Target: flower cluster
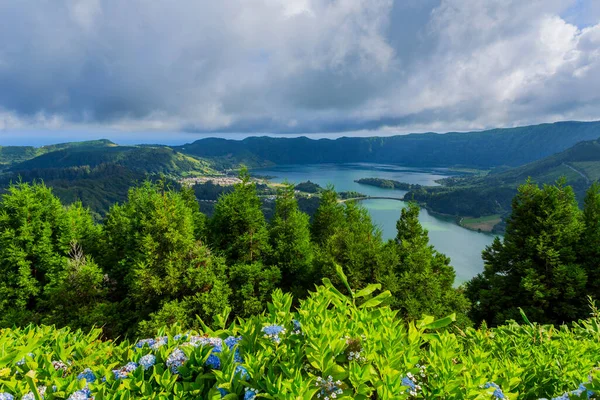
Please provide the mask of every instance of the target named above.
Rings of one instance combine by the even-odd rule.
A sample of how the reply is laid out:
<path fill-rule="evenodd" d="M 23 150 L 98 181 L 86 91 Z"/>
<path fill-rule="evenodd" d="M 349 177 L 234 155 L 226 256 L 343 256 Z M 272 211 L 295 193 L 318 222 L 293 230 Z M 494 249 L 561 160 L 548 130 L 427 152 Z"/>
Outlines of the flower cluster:
<path fill-rule="evenodd" d="M 152 338 L 148 339 L 142 339 L 137 342 L 136 345 L 137 348 L 142 348 L 145 346 L 149 346 L 151 349 L 156 350 L 161 347 L 167 344 L 168 343 L 168 339 L 167 335 L 162 337 L 158 337 L 153 339 Z"/>
<path fill-rule="evenodd" d="M 38 386 L 37 389 L 38 394 L 40 395 L 43 400 L 44 397 L 47 389 L 46 386 Z M 25 400 L 35 400 L 35 396 L 33 392 L 30 392 L 26 394 L 20 399 Z"/>
<path fill-rule="evenodd" d="M 14 400 L 14 396 L 11 395 L 11 394 L 3 392 L 0 392 L 0 400 Z"/>
<path fill-rule="evenodd" d="M 172 373 L 177 374 L 179 373 L 179 369 L 188 359 L 184 352 L 181 349 L 177 348 L 169 355 L 166 361 L 166 365 L 170 369 Z"/>
<path fill-rule="evenodd" d="M 256 389 L 254 389 L 246 387 L 245 390 L 244 396 L 244 400 L 254 400 L 258 392 Z"/>
<path fill-rule="evenodd" d="M 123 379 L 128 377 L 130 373 L 134 371 L 138 368 L 138 364 L 134 362 L 128 362 L 127 364 L 119 369 L 112 370 L 112 371 L 114 375 L 115 379 Z"/>
<path fill-rule="evenodd" d="M 317 398 L 322 398 L 325 400 L 335 399 L 339 395 L 343 393 L 342 384 L 341 380 L 333 381 L 333 376 L 328 376 L 327 380 L 322 378 L 318 376 L 316 384 L 320 389 L 317 394 Z"/>
<path fill-rule="evenodd" d="M 406 387 L 407 387 L 407 393 L 411 396 L 415 397 L 419 394 L 417 393 L 422 390 L 422 388 L 418 383 L 417 379 L 411 372 L 407 372 L 406 376 L 402 378 L 402 385 Z"/>
<path fill-rule="evenodd" d="M 293 327 L 292 333 L 296 335 L 303 335 L 303 334 L 300 322 L 297 320 L 295 319 L 292 321 Z"/>
<path fill-rule="evenodd" d="M 494 389 L 492 393 L 492 396 L 496 399 L 507 399 L 502 390 L 496 383 L 492 382 L 487 382 L 484 386 L 485 389 Z"/>
<path fill-rule="evenodd" d="M 151 354 L 147 354 L 140 358 L 139 363 L 139 364 L 143 366 L 144 370 L 147 370 L 156 364 L 156 358 L 155 356 Z"/>
<path fill-rule="evenodd" d="M 262 329 L 265 338 L 269 338 L 274 342 L 278 344 L 280 343 L 281 339 L 280 335 L 284 335 L 285 333 L 285 328 L 279 325 L 272 324 L 264 327 Z"/>
<path fill-rule="evenodd" d="M 68 365 L 61 361 L 52 361 L 52 364 L 55 370 L 57 371 L 61 371 L 65 372 L 68 368 Z"/>
<path fill-rule="evenodd" d="M 362 354 L 362 346 L 360 338 L 353 339 L 355 338 L 346 338 L 346 346 L 347 344 L 346 353 L 347 361 L 366 362 L 366 358 Z"/>
<path fill-rule="evenodd" d="M 73 393 L 69 396 L 68 400 L 93 400 L 94 398 L 91 393 L 90 388 L 86 387 Z"/>
<path fill-rule="evenodd" d="M 85 379 L 87 383 L 93 383 L 96 379 L 96 377 L 94 373 L 88 368 L 87 367 L 84 371 L 79 374 L 78 373 L 77 379 L 81 380 L 84 379 Z"/>

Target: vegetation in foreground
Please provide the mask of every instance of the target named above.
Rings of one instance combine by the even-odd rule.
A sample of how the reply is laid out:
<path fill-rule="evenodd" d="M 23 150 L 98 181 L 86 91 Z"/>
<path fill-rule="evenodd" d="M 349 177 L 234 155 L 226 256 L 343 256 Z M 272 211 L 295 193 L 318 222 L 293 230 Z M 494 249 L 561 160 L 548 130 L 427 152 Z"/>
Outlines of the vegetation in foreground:
<path fill-rule="evenodd" d="M 276 291 L 266 313 L 227 324 L 227 309 L 219 320 L 218 328 L 203 327 L 202 331 L 182 331 L 178 325 L 161 328 L 156 337 L 116 343 L 100 340 L 101 331 L 81 332 L 42 326 L 0 330 L 0 399 L 19 399 L 191 399 L 451 399 L 535 399 L 539 398 L 578 399 L 594 398 L 600 389 L 600 377 L 596 369 L 600 361 L 600 320 L 597 314 L 575 324 L 571 328 L 511 323 L 500 327 L 462 330 L 452 326 L 452 316 L 437 321 L 430 317 L 406 324 L 384 302 L 392 296 L 389 292 L 376 293 L 380 285 L 371 285 L 345 296 L 326 279 L 293 311 L 291 295 Z"/>
<path fill-rule="evenodd" d="M 147 182 L 130 190 L 126 203 L 114 205 L 101 225 L 79 203 L 65 207 L 44 184 L 14 184 L 0 202 L 0 328 L 0 380 L 5 400 L 15 395 L 38 399 L 37 386 L 45 387 L 47 398 L 129 398 L 134 397 L 179 398 L 237 396 L 284 398 L 340 397 L 369 398 L 474 398 L 537 397 L 588 398 L 588 390 L 598 391 L 594 368 L 598 367 L 598 314 L 594 307 L 592 318 L 580 320 L 590 314 L 586 296 L 599 297 L 600 185 L 595 184 L 588 190 L 583 211 L 579 209 L 573 189 L 562 182 L 541 187 L 530 182 L 522 186 L 513 202 L 506 235 L 484 251 L 485 271 L 461 288 L 453 288 L 454 272 L 449 259 L 429 245 L 427 232 L 418 221 L 419 207 L 412 203 L 400 213 L 395 240 L 384 242 L 365 209 L 353 203 L 341 204 L 333 187 L 322 190 L 320 204 L 312 221 L 300 210 L 291 184 L 279 187 L 273 218 L 267 223 L 255 185 L 244 170 L 232 192 L 221 194 L 210 219 L 200 212 L 192 189 L 172 190 L 163 183 Z M 158 333 L 160 347 L 135 351 L 125 339 Z M 86 331 L 101 326 L 89 336 L 42 326 L 65 326 Z M 544 325 L 513 323 L 525 317 Z M 99 336 L 121 340 L 117 343 L 96 341 Z M 221 340 L 235 341 L 242 339 L 232 350 Z M 315 294 L 308 292 L 322 281 Z M 482 328 L 474 331 L 472 321 Z"/>

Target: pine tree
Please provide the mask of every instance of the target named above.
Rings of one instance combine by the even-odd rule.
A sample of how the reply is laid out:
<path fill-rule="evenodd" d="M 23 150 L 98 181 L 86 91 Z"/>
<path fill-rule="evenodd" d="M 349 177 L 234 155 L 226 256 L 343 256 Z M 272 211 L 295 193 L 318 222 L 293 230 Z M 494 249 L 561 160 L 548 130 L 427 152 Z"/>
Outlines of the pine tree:
<path fill-rule="evenodd" d="M 529 181 L 520 187 L 512 203 L 512 213 L 507 222 L 506 233 L 503 240 L 498 238 L 483 251 L 483 258 L 485 263 L 484 272 L 468 283 L 467 292 L 474 304 L 472 316 L 477 323 L 484 320 L 491 324 L 500 324 L 509 319 L 520 320 L 520 306 L 531 321 L 558 324 L 584 316 L 586 276 L 585 270 L 578 262 L 577 245 L 584 227 L 573 189 L 561 180 L 555 185 L 545 185 L 541 188 Z"/>
<path fill-rule="evenodd" d="M 357 290 L 371 283 L 380 282 L 382 278 L 389 275 L 390 262 L 386 259 L 387 253 L 383 251 L 384 245 L 381 235 L 381 231 L 374 225 L 367 210 L 355 202 L 347 202 L 341 207 L 341 216 L 339 220 L 332 220 L 333 228 L 331 234 L 318 249 L 317 268 L 322 276 L 327 277 L 337 284 L 341 284 L 336 271 L 336 264 L 342 267 L 351 287 Z"/>
<path fill-rule="evenodd" d="M 67 267 L 69 251 L 72 243 L 88 246 L 97 241 L 97 228 L 94 224 L 89 211 L 76 204 L 66 209 L 48 187 L 43 184 L 34 184 L 20 183 L 10 187 L 0 203 L 0 277 L 0 325 L 25 324 L 34 318 L 44 304 L 45 291 L 52 281 L 54 276 L 61 273 Z"/>
<path fill-rule="evenodd" d="M 587 275 L 587 293 L 596 299 L 600 299 L 600 183 L 596 182 L 588 189 L 584 201 L 583 216 L 584 230 L 580 240 L 579 253 L 580 261 Z"/>
<path fill-rule="evenodd" d="M 293 185 L 286 184 L 278 190 L 278 195 L 275 208 L 275 214 L 270 225 L 270 242 L 272 250 L 270 259 L 272 265 L 277 265 L 281 271 L 282 279 L 281 285 L 284 290 L 292 290 L 297 296 L 301 296 L 309 287 L 309 283 L 312 279 L 312 271 L 313 249 L 310 241 L 309 216 L 298 209 L 298 205 L 295 195 Z"/>
<path fill-rule="evenodd" d="M 251 263 L 263 260 L 269 251 L 267 225 L 261 207 L 261 202 L 257 195 L 256 184 L 251 181 L 248 171 L 244 167 L 241 171 L 239 176 L 242 182 L 235 185 L 234 191 L 221 196 L 216 204 L 214 213 L 209 222 L 209 238 L 214 248 L 221 251 L 225 256 L 229 264 L 242 263 Z"/>
<path fill-rule="evenodd" d="M 113 299 L 122 302 L 124 320 L 129 310 L 132 328 L 141 319 L 153 318 L 163 322 L 166 315 L 177 307 L 189 317 L 185 321 L 193 321 L 196 314 L 210 323 L 211 317 L 226 308 L 230 291 L 226 283 L 226 268 L 222 260 L 213 256 L 207 246 L 197 239 L 197 209 L 182 193 L 168 188 L 161 182 L 155 184 L 146 182 L 139 187 L 130 189 L 127 202 L 113 207 L 107 216 L 104 231 L 104 250 L 107 255 L 105 268 L 115 286 Z"/>
<path fill-rule="evenodd" d="M 343 207 L 339 204 L 337 194 L 332 186 L 328 186 L 321 194 L 319 206 L 313 218 L 313 221 L 311 227 L 311 236 L 314 243 L 321 245 L 325 243 L 334 233 L 337 228 L 341 226 L 344 222 Z"/>
<path fill-rule="evenodd" d="M 454 289 L 455 272 L 448 257 L 436 251 L 433 246 L 429 244 L 428 232 L 421 225 L 418 219 L 420 211 L 417 204 L 411 202 L 401 211 L 401 215 L 397 223 L 397 235 L 395 243 L 397 262 L 394 271 L 397 281 L 394 287 L 390 289 L 394 297 L 394 307 L 398 308 L 406 318 L 412 320 L 421 318 L 423 314 L 432 315 L 440 317 L 455 312 L 462 325 L 469 323 L 466 314 L 469 308 L 469 303 L 461 289 Z"/>

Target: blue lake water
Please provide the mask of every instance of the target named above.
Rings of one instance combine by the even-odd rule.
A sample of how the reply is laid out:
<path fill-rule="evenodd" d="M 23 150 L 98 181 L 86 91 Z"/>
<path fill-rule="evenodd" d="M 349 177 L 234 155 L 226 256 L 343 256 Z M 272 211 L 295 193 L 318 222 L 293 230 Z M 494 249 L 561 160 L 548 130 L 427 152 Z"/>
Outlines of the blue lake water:
<path fill-rule="evenodd" d="M 339 191 L 356 191 L 371 196 L 395 197 L 402 198 L 405 192 L 358 184 L 354 181 L 361 178 L 375 177 L 422 185 L 437 185 L 434 181 L 454 174 L 446 169 L 424 169 L 375 164 L 360 164 L 287 165 L 253 170 L 253 173 L 264 175 L 274 176 L 273 181 L 297 183 L 309 180 L 322 186 L 331 184 Z M 457 274 L 457 283 L 468 280 L 483 270 L 482 250 L 493 241 L 494 235 L 467 230 L 448 220 L 435 217 L 422 208 L 420 218 L 421 223 L 429 232 L 430 242 L 439 251 L 450 257 Z M 361 200 L 362 205 L 370 211 L 373 222 L 381 228 L 384 239 L 390 239 L 396 237 L 396 222 L 400 215 L 401 209 L 407 205 L 402 201 L 382 199 Z"/>

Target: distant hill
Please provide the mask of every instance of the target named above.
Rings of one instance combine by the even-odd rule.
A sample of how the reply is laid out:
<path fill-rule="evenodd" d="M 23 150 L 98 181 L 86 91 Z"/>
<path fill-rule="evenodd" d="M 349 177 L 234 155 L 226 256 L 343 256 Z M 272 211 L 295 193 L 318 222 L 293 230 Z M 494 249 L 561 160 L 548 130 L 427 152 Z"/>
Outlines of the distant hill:
<path fill-rule="evenodd" d="M 438 187 L 420 188 L 409 193 L 405 196 L 424 203 L 433 211 L 449 215 L 479 217 L 489 215 L 503 215 L 510 211 L 512 198 L 516 193 L 517 187 L 523 183 L 529 178 L 534 182 L 540 184 L 553 184 L 561 177 L 565 177 L 568 185 L 572 186 L 580 203 L 591 183 L 600 179 L 600 140 L 593 140 L 579 143 L 564 151 L 536 161 L 517 167 L 505 170 L 494 170 L 485 177 L 450 178 L 440 181 L 445 185 Z"/>
<path fill-rule="evenodd" d="M 68 143 L 38 148 L 19 148 L 3 147 L 11 157 L 5 156 L 6 162 L 4 172 L 0 174 L 0 192 L 12 182 L 19 180 L 27 182 L 42 181 L 49 185 L 63 202 L 70 203 L 79 200 L 94 211 L 99 218 L 106 213 L 112 204 L 124 201 L 130 187 L 146 179 L 156 179 L 162 175 L 174 185 L 174 178 L 211 173 L 215 173 L 208 162 L 193 156 L 183 154 L 165 146 L 119 146 L 107 140 Z"/>
<path fill-rule="evenodd" d="M 74 148 L 101 147 L 114 146 L 117 145 L 106 139 L 99 140 L 76 142 L 63 143 L 59 144 L 38 147 L 28 146 L 0 146 L 0 170 L 5 169 L 10 166 L 19 163 L 32 159 L 41 155 L 59 150 Z"/>
<path fill-rule="evenodd" d="M 180 153 L 168 147 L 105 146 L 76 146 L 49 152 L 12 166 L 8 170 L 15 173 L 37 169 L 45 169 L 64 168 L 84 166 L 95 167 L 102 164 L 115 164 L 123 166 L 135 171 L 152 174 L 159 173 L 170 175 L 183 175 L 196 173 L 200 174 L 210 172 L 211 168 L 207 162 L 191 156 Z"/>
<path fill-rule="evenodd" d="M 419 167 L 437 167 L 460 166 L 480 168 L 491 168 L 501 166 L 519 166 L 551 155 L 564 150 L 579 142 L 600 137 L 600 122 L 561 122 L 550 124 L 545 124 L 507 129 L 496 129 L 479 132 L 435 134 L 431 133 L 384 137 L 324 139 L 314 140 L 305 137 L 289 138 L 251 137 L 243 140 L 205 139 L 173 148 L 185 153 L 218 160 L 225 165 L 233 166 L 242 163 L 252 166 L 274 164 L 300 164 L 365 162 L 398 164 Z"/>

